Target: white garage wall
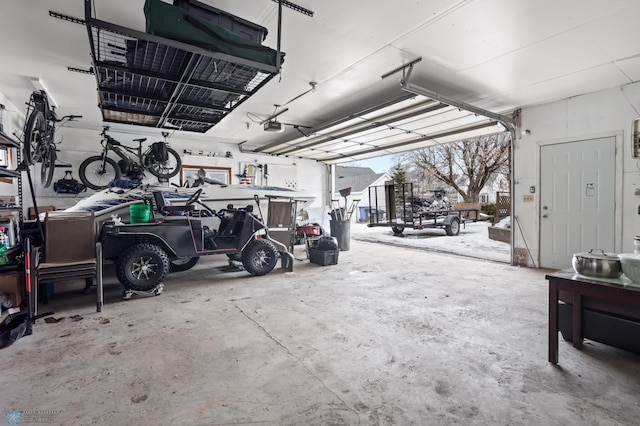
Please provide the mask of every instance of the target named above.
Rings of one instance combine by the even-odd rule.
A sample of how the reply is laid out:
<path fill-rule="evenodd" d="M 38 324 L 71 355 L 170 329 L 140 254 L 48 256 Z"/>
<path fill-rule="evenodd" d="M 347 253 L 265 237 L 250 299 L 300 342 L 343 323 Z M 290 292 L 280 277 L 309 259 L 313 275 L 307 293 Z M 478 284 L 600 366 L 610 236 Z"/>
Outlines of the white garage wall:
<path fill-rule="evenodd" d="M 182 137 L 175 134 L 167 139 L 171 146 L 182 156 L 185 165 L 209 166 L 231 168 L 232 184 L 239 184 L 240 163 L 255 163 L 268 164 L 269 170 L 268 184 L 274 186 L 291 186 L 292 181 L 297 187 L 318 195 L 313 207 L 324 206 L 326 197 L 322 194 L 328 194 L 327 181 L 328 167 L 322 163 L 307 160 L 284 158 L 262 155 L 243 153 L 239 151 L 238 145 L 217 143 L 195 138 Z M 62 127 L 56 130 L 56 141 L 59 142 L 58 162 L 71 165 L 70 168 L 56 168 L 53 183 L 63 177 L 66 170 L 71 170 L 74 178 L 80 181 L 78 170 L 80 165 L 85 158 L 100 153 L 100 129 L 92 130 Z M 88 190 L 77 195 L 55 193 L 52 185 L 48 188 L 42 188 L 39 182 L 39 164 L 31 168 L 38 205 L 53 205 L 60 209 L 70 207 L 82 198 L 95 192 Z M 132 127 L 133 133 L 112 129 L 109 134 L 125 145 L 136 146 L 137 142 L 131 142 L 136 138 L 148 137 L 143 146 L 163 139 L 159 130 L 151 128 Z M 183 149 L 221 153 L 230 152 L 233 158 L 187 155 L 183 153 Z M 25 187 L 24 200 L 25 208 L 32 205 L 28 191 L 27 179 L 23 179 Z M 0 184 L 0 199 L 2 194 L 16 192 L 10 185 Z M 146 182 L 152 183 L 157 182 L 153 176 L 146 172 Z M 180 177 L 178 173 L 170 182 L 180 184 Z M 22 133 L 22 121 L 14 127 L 19 127 L 18 134 Z M 113 159 L 119 159 L 114 154 Z"/>
<path fill-rule="evenodd" d="M 640 217 L 638 210 L 640 203 L 640 195 L 635 195 L 636 190 L 640 190 L 640 162 L 632 157 L 632 121 L 640 116 L 640 82 L 621 87 L 571 98 L 549 104 L 522 109 L 522 129 L 531 132 L 516 140 L 514 151 L 514 199 L 515 219 L 513 224 L 515 264 L 539 265 L 539 219 L 540 215 L 539 192 L 540 146 L 545 144 L 575 141 L 604 136 L 615 136 L 617 145 L 616 164 L 622 170 L 616 170 L 616 207 L 617 211 L 616 228 L 616 252 L 633 252 L 633 237 L 640 234 Z M 530 194 L 530 186 L 537 188 L 533 202 L 524 202 L 523 197 Z"/>

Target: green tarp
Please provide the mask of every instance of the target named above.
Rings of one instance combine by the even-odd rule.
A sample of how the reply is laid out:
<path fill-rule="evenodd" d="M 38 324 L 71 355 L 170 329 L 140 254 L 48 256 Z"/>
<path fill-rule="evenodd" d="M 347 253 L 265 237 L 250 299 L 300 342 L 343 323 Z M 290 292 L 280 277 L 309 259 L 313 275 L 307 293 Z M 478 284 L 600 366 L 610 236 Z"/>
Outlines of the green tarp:
<path fill-rule="evenodd" d="M 146 19 L 146 32 L 155 35 L 183 42 L 209 50 L 218 52 L 272 66 L 276 66 L 277 51 L 242 37 L 194 13 L 177 6 L 170 5 L 160 0 L 145 0 L 144 11 Z M 281 52 L 281 61 L 285 54 Z"/>

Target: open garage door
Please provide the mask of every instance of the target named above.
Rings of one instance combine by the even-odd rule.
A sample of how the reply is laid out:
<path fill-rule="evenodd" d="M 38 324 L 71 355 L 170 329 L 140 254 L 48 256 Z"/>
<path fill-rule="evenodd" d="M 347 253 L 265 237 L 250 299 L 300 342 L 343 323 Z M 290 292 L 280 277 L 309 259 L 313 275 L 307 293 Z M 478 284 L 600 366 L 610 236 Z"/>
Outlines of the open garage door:
<path fill-rule="evenodd" d="M 490 112 L 456 100 L 448 98 L 409 82 L 409 76 L 414 62 L 386 74 L 383 78 L 400 71 L 405 73 L 400 85 L 405 94 L 380 105 L 360 111 L 340 119 L 311 129 L 297 129 L 302 133 L 299 137 L 282 140 L 252 150 L 270 154 L 311 159 L 327 163 L 339 163 L 404 152 L 427 147 L 515 129 L 515 120 L 511 117 Z"/>

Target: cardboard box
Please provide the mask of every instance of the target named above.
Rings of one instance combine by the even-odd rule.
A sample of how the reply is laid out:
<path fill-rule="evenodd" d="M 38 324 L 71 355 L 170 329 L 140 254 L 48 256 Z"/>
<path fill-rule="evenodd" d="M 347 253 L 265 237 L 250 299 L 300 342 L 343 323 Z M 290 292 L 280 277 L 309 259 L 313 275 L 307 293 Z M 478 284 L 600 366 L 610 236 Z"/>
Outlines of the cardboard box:
<path fill-rule="evenodd" d="M 7 272 L 0 274 L 0 293 L 6 293 L 11 295 L 15 307 L 19 306 L 25 298 L 25 283 L 24 272 Z"/>
<path fill-rule="evenodd" d="M 47 211 L 54 211 L 56 210 L 55 206 L 38 206 L 38 212 L 41 214 Z M 29 207 L 28 212 L 28 219 L 31 220 L 35 219 L 35 211 L 34 207 Z"/>

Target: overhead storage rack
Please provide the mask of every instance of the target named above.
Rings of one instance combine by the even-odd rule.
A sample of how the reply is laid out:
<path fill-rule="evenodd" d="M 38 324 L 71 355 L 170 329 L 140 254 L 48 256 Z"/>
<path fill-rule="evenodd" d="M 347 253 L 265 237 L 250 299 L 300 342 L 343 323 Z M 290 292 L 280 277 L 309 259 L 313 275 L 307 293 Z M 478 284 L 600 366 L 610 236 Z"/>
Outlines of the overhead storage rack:
<path fill-rule="evenodd" d="M 91 0 L 85 0 L 85 19 L 90 43 L 94 74 L 97 81 L 98 99 L 104 121 L 197 132 L 206 132 L 279 73 L 281 59 L 280 52 L 275 53 L 279 59 L 267 63 L 222 52 L 233 51 L 233 47 L 216 51 L 185 42 L 131 29 L 97 19 L 92 17 Z"/>

